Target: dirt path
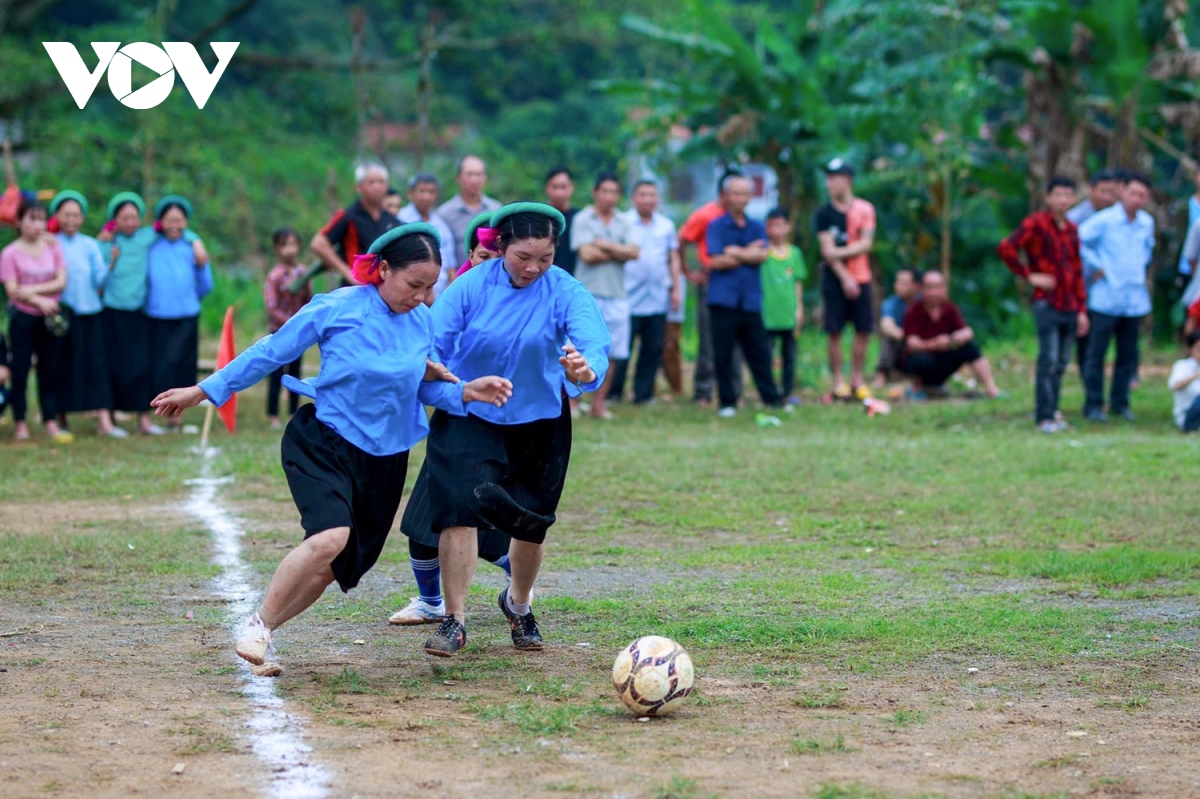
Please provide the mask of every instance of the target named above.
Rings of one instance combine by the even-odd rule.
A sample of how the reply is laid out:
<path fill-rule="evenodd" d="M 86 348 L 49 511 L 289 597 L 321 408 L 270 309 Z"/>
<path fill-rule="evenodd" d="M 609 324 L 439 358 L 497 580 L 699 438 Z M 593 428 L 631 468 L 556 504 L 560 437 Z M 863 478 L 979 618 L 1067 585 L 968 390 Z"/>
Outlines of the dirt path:
<path fill-rule="evenodd" d="M 286 630 L 277 643 L 287 670 L 275 685 L 288 710 L 302 719 L 312 758 L 330 773 L 329 797 L 562 797 L 791 797 L 807 795 L 823 784 L 861 784 L 893 796 L 938 795 L 1200 796 L 1198 681 L 1190 652 L 1137 665 L 1137 682 L 1160 688 L 1147 698 L 1131 695 L 1129 666 L 1091 661 L 1038 670 L 997 662 L 964 663 L 950 657 L 891 675 L 861 675 L 796 665 L 783 669 L 770 657 L 748 653 L 743 661 L 698 662 L 698 694 L 674 717 L 640 724 L 620 710 L 607 680 L 612 654 L 555 637 L 555 618 L 543 619 L 551 646 L 538 655 L 514 653 L 490 601 L 498 575 L 481 572 L 487 590 L 474 597 L 471 647 L 451 664 L 431 663 L 418 649 L 427 629 L 394 629 L 381 622 L 407 576 L 376 571 L 351 598 L 332 595 Z M 225 624 L 226 604 L 214 598 L 211 580 L 164 574 L 137 584 L 70 584 L 9 596 L 0 613 L 0 646 L 0 796 L 13 797 L 129 795 L 255 797 L 271 795 L 273 776 L 251 752 L 250 711 Z M 31 509 L 12 516 L 6 507 L 5 532 L 25 536 L 48 522 Z M 570 592 L 579 577 L 548 564 L 547 591 Z M 126 508 L 90 505 L 86 518 L 117 521 Z M 54 523 L 80 534 L 103 534 L 68 515 Z"/>

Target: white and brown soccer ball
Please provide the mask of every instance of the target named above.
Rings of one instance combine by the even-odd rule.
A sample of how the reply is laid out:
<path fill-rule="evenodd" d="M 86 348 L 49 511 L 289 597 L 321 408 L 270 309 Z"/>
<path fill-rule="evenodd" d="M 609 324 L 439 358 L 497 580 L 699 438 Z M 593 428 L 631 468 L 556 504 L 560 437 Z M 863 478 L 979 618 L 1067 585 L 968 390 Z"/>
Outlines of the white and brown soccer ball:
<path fill-rule="evenodd" d="M 613 683 L 622 702 L 630 711 L 641 716 L 658 716 L 667 714 L 677 708 L 692 690 L 694 677 L 693 665 L 687 652 L 676 641 L 660 636 L 645 636 L 634 641 L 617 655 L 612 674 Z"/>

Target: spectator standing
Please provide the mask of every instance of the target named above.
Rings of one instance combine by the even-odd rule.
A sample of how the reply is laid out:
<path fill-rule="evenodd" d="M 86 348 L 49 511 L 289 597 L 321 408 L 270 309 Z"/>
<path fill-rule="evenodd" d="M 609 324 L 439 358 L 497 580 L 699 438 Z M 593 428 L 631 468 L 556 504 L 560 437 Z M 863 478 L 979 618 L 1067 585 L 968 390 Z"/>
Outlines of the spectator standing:
<path fill-rule="evenodd" d="M 1200 429 L 1200 331 L 1193 331 L 1187 335 L 1188 357 L 1178 361 L 1174 364 L 1168 379 L 1168 386 L 1173 393 L 1174 408 L 1173 415 L 1176 424 L 1184 432 L 1194 432 Z"/>
<path fill-rule="evenodd" d="M 880 352 L 874 380 L 874 389 L 884 389 L 888 382 L 897 378 L 902 372 L 905 356 L 905 337 L 903 326 L 905 313 L 919 295 L 919 279 L 915 270 L 905 267 L 897 271 L 894 281 L 894 293 L 881 303 L 879 324 L 880 336 Z"/>
<path fill-rule="evenodd" d="M 763 319 L 768 338 L 769 350 L 773 356 L 776 340 L 780 345 L 782 363 L 781 372 L 781 393 L 790 405 L 799 405 L 800 399 L 794 393 L 797 339 L 804 320 L 803 299 L 803 283 L 807 278 L 807 269 L 800 249 L 791 243 L 792 226 L 786 209 L 776 208 L 768 213 L 765 227 L 768 238 L 768 254 L 760 269 L 763 295 Z"/>
<path fill-rule="evenodd" d="M 181 237 L 193 212 L 191 202 L 179 195 L 166 195 L 156 205 L 154 211 L 157 225 L 163 234 L 149 248 L 147 256 L 147 294 L 145 308 L 151 336 L 151 388 L 155 395 L 172 387 L 196 383 L 199 352 L 198 320 L 202 301 L 213 289 L 213 274 L 211 263 L 197 261 L 190 243 Z M 179 428 L 181 419 L 168 419 L 169 428 Z"/>
<path fill-rule="evenodd" d="M 389 186 L 386 192 L 382 205 L 383 210 L 392 215 L 398 218 L 403 202 L 403 197 L 399 189 Z"/>
<path fill-rule="evenodd" d="M 1120 186 L 1117 174 L 1111 170 L 1099 170 L 1092 175 L 1089 181 L 1088 196 L 1081 202 L 1070 209 L 1066 214 L 1066 218 L 1078 227 L 1085 221 L 1096 213 L 1112 206 L 1117 202 Z"/>
<path fill-rule="evenodd" d="M 676 291 L 680 298 L 679 306 L 669 311 L 667 317 L 662 366 L 671 394 L 665 395 L 663 399 L 672 400 L 683 395 L 683 361 L 681 348 L 682 340 L 682 331 L 686 313 L 687 280 L 686 271 L 683 267 L 682 246 L 680 252 L 680 273 L 676 279 Z"/>
<path fill-rule="evenodd" d="M 275 230 L 271 240 L 278 261 L 268 274 L 264 283 L 264 303 L 268 318 L 268 332 L 272 334 L 277 332 L 302 308 L 313 298 L 310 283 L 298 280 L 306 271 L 306 267 L 298 262 L 300 246 L 298 235 L 290 226 Z M 301 379 L 303 353 L 291 361 L 272 372 L 269 378 L 267 400 L 267 413 L 271 430 L 283 429 L 279 417 L 279 400 L 284 376 L 288 375 L 297 380 Z M 300 394 L 289 390 L 289 417 L 297 412 Z"/>
<path fill-rule="evenodd" d="M 578 256 L 576 276 L 595 298 L 611 336 L 610 360 L 616 362 L 628 359 L 630 344 L 630 308 L 625 286 L 625 262 L 639 258 L 640 253 L 629 218 L 617 211 L 617 203 L 621 194 L 620 183 L 615 174 L 606 172 L 597 177 L 593 190 L 593 203 L 576 214 L 572 225 L 571 243 Z M 612 418 L 604 403 L 612 385 L 613 375 L 610 370 L 593 397 L 591 415 L 596 418 Z"/>
<path fill-rule="evenodd" d="M 1200 221 L 1200 165 L 1193 168 L 1193 182 L 1196 187 L 1195 193 L 1189 197 L 1187 203 L 1188 219 L 1185 237 L 1190 235 L 1191 231 Z M 1179 274 L 1185 276 L 1193 276 L 1195 269 L 1195 257 L 1189 258 L 1186 249 L 1181 252 L 1178 268 Z"/>
<path fill-rule="evenodd" d="M 37 359 L 38 399 L 45 431 L 53 442 L 63 444 L 73 441 L 70 433 L 61 429 L 57 420 L 61 366 L 62 336 L 59 300 L 67 279 L 66 265 L 58 241 L 45 235 L 47 219 L 45 208 L 34 199 L 20 202 L 16 215 L 19 237 L 0 251 L 0 278 L 9 299 L 9 331 L 12 349 L 11 373 L 12 381 L 11 401 L 15 425 L 14 436 L 16 440 L 28 440 L 30 435 L 26 421 L 28 380 L 35 354 Z"/>
<path fill-rule="evenodd" d="M 98 411 L 97 430 L 100 435 L 116 438 L 127 438 L 129 433 L 114 425 L 111 412 L 112 398 L 109 376 L 109 357 L 102 317 L 103 304 L 100 293 L 109 275 L 97 239 L 79 232 L 89 207 L 86 198 L 79 192 L 67 189 L 58 193 L 50 203 L 49 210 L 59 224 L 57 236 L 67 268 L 67 280 L 60 304 L 70 311 L 70 324 L 63 345 L 63 366 L 59 413 L 63 429 L 67 427 L 65 419 L 69 412 Z"/>
<path fill-rule="evenodd" d="M 685 222 L 679 233 L 681 244 L 681 257 L 689 279 L 697 288 L 696 317 L 698 348 L 694 376 L 694 401 L 704 407 L 711 405 L 715 381 L 714 352 L 709 307 L 707 299 L 711 261 L 707 245 L 706 232 L 711 222 L 726 213 L 726 182 L 741 173 L 728 169 L 718 181 L 718 199 L 699 207 Z M 733 369 L 734 391 L 738 397 L 742 394 L 742 382 L 743 360 L 740 349 L 735 346 Z M 688 270 L 686 252 L 687 245 L 695 245 L 698 268 Z"/>
<path fill-rule="evenodd" d="M 1116 356 L 1109 403 L 1110 411 L 1133 422 L 1134 416 L 1130 406 L 1130 383 L 1136 373 L 1139 356 L 1140 321 L 1152 310 L 1147 281 L 1147 269 L 1155 244 L 1155 227 L 1153 217 L 1143 209 L 1150 197 L 1151 187 L 1150 178 L 1134 173 L 1122 185 L 1119 203 L 1088 218 L 1079 229 L 1091 324 L 1084 373 L 1085 393 L 1084 416 L 1091 421 L 1108 421 L 1104 409 L 1104 363 L 1110 339 L 1116 338 Z"/>
<path fill-rule="evenodd" d="M 547 172 L 544 184 L 548 204 L 563 214 L 566 224 L 557 246 L 555 255 L 556 265 L 573 276 L 576 270 L 577 255 L 571 244 L 571 226 L 578 209 L 573 206 L 573 197 L 575 188 L 573 173 L 565 166 L 556 166 Z"/>
<path fill-rule="evenodd" d="M 310 247 L 327 269 L 335 270 L 340 276 L 342 286 L 355 285 L 351 264 L 358 255 L 366 253 L 372 243 L 385 232 L 400 225 L 399 220 L 382 207 L 388 191 L 389 172 L 382 164 L 365 162 L 355 169 L 355 178 L 358 200 L 337 213 L 312 239 Z"/>
<path fill-rule="evenodd" d="M 487 180 L 486 164 L 476 155 L 466 155 L 459 159 L 456 168 L 456 181 L 459 188 L 459 193 L 436 209 L 437 213 L 449 226 L 453 234 L 452 238 L 455 244 L 455 256 L 451 263 L 460 264 L 467 260 L 468 254 L 465 248 L 464 239 L 467 227 L 475 217 L 484 212 L 494 212 L 500 208 L 500 202 L 483 193 Z"/>
<path fill-rule="evenodd" d="M 1112 170 L 1100 170 L 1092 174 L 1089 182 L 1088 197 L 1067 212 L 1066 218 L 1078 227 L 1094 214 L 1110 207 L 1117 202 L 1120 185 L 1117 172 Z M 1078 337 L 1076 344 L 1078 369 L 1082 381 L 1085 369 L 1085 360 L 1088 347 L 1088 333 Z"/>
<path fill-rule="evenodd" d="M 821 247 L 822 263 L 822 293 L 825 314 L 824 327 L 828 337 L 828 355 L 833 387 L 831 396 L 836 399 L 865 399 L 871 395 L 864 378 L 866 352 L 874 329 L 874 316 L 869 253 L 872 248 L 876 224 L 876 213 L 873 204 L 853 195 L 854 168 L 841 158 L 835 158 L 824 167 L 829 202 L 818 209 L 814 217 L 814 229 Z M 842 334 L 847 322 L 855 326 L 855 336 L 852 348 L 852 367 L 850 383 L 846 384 L 843 378 Z"/>
<path fill-rule="evenodd" d="M 1078 228 L 1064 216 L 1075 200 L 1075 184 L 1067 178 L 1057 177 L 1049 182 L 1045 195 L 1045 208 L 1027 217 L 1016 230 L 1000 243 L 998 253 L 1011 271 L 1034 288 L 1032 306 L 1038 337 L 1039 350 L 1035 381 L 1035 422 L 1044 433 L 1053 433 L 1066 428 L 1058 409 L 1062 380 L 1071 356 L 1071 348 L 1077 337 L 1086 335 L 1090 325 L 1087 310 L 1087 291 L 1083 276 Z"/>
<path fill-rule="evenodd" d="M 659 195 L 656 183 L 643 179 L 634 186 L 633 208 L 628 214 L 633 237 L 639 248 L 639 256 L 625 263 L 625 289 L 629 301 L 631 340 L 639 339 L 639 353 L 634 378 L 634 404 L 644 404 L 653 401 L 656 376 L 662 362 L 668 313 L 682 305 L 677 282 L 681 274 L 678 237 L 674 223 L 658 211 Z M 610 394 L 618 399 L 622 398 L 629 360 L 617 362 Z"/>
<path fill-rule="evenodd" d="M 728 179 L 725 185 L 727 212 L 708 225 L 706 240 L 711 261 L 708 297 L 720 407 L 717 415 L 725 419 L 736 415 L 738 397 L 735 392 L 733 378 L 733 351 L 735 343 L 740 345 L 763 403 L 772 407 L 782 404 L 771 373 L 770 349 L 763 321 L 763 294 L 760 267 L 767 258 L 767 231 L 762 223 L 747 217 L 745 211 L 752 194 L 751 184 L 746 178 L 738 176 Z"/>
<path fill-rule="evenodd" d="M 928 390 L 941 388 L 961 367 L 969 365 L 985 388 L 989 397 L 997 397 L 1000 393 L 993 379 L 989 364 L 975 343 L 973 330 L 968 326 L 958 307 L 949 300 L 946 279 L 940 271 L 931 270 L 924 273 L 920 301 L 913 304 L 905 314 L 904 329 L 906 336 L 906 370 L 913 378 L 914 386 L 913 399 L 924 399 Z"/>
<path fill-rule="evenodd" d="M 401 209 L 397 217 L 402 224 L 417 222 L 425 222 L 430 224 L 438 231 L 440 238 L 441 270 L 437 283 L 427 301 L 430 305 L 450 283 L 460 263 L 456 259 L 455 234 L 447 222 L 435 210 L 439 198 L 440 184 L 437 176 L 427 172 L 417 172 L 408 181 L 408 196 L 410 203 Z"/>

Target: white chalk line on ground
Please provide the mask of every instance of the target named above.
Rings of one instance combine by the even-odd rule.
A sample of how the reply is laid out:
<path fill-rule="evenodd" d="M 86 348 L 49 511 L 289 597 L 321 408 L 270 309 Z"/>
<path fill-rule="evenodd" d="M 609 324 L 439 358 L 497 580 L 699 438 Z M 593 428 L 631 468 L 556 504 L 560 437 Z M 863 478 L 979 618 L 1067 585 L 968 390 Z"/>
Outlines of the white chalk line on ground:
<path fill-rule="evenodd" d="M 245 662 L 233 655 L 233 636 L 229 641 L 230 654 L 238 661 L 243 695 L 250 701 L 253 711 L 247 724 L 252 751 L 269 772 L 268 795 L 282 799 L 322 799 L 328 795 L 332 776 L 322 765 L 310 761 L 311 747 L 303 742 L 303 720 L 285 711 L 283 700 L 275 693 L 273 678 L 253 676 Z M 213 581 L 214 594 L 227 602 L 231 633 L 235 635 L 242 621 L 256 610 L 258 592 L 252 588 L 251 571 L 241 556 L 243 531 L 240 521 L 221 507 L 216 501 L 219 486 L 234 482 L 232 477 L 212 478 L 212 459 L 218 450 L 210 448 L 203 453 L 202 478 L 186 481 L 193 489 L 184 510 L 206 525 L 212 536 L 215 552 L 213 560 L 222 571 Z"/>

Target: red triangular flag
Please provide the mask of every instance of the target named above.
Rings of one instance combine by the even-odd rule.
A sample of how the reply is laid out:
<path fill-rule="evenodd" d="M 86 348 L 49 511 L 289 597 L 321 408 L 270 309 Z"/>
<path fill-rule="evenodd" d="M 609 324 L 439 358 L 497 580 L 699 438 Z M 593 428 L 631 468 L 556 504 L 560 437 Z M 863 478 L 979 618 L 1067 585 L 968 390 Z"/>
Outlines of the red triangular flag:
<path fill-rule="evenodd" d="M 215 365 L 217 370 L 221 369 L 236 357 L 234 337 L 234 310 L 231 305 L 226 312 Z M 235 393 L 225 405 L 217 409 L 218 414 L 226 427 L 231 433 L 235 432 L 237 415 L 237 396 Z"/>

